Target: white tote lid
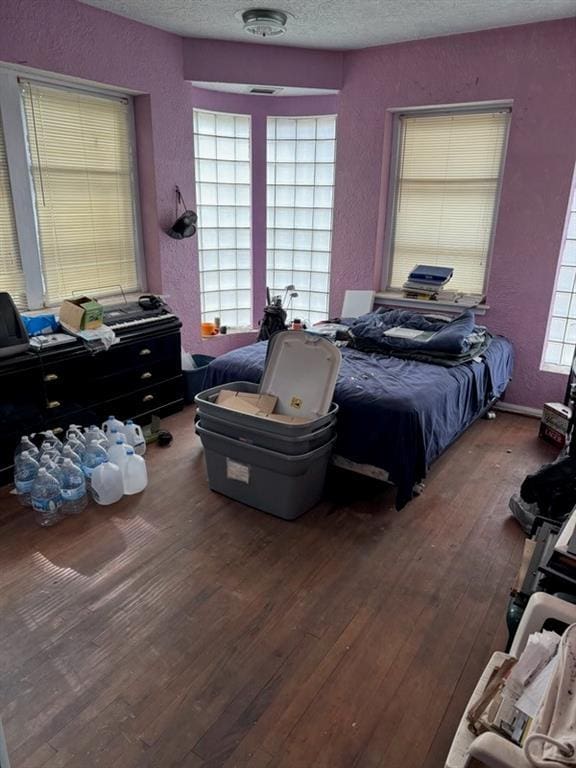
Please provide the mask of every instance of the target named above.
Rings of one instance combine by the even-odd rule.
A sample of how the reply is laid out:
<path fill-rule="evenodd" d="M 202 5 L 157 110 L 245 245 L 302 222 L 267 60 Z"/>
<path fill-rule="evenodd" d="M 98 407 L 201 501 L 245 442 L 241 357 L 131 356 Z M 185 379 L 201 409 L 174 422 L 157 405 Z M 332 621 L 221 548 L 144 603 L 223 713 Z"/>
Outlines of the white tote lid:
<path fill-rule="evenodd" d="M 265 369 L 260 385 L 260 392 L 274 395 L 279 399 L 275 413 L 312 419 L 326 415 L 330 408 L 337 379 L 341 358 L 340 350 L 332 343 L 321 336 L 300 331 L 286 331 L 274 335 L 270 341 Z"/>

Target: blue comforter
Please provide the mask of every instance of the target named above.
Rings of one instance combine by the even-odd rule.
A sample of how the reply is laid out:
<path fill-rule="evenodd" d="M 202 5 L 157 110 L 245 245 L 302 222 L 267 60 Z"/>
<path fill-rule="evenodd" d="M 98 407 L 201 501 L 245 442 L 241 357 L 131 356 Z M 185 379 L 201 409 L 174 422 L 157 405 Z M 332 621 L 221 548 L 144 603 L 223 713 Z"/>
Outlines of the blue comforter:
<path fill-rule="evenodd" d="M 334 396 L 339 406 L 337 453 L 355 462 L 374 465 L 387 471 L 390 479 L 398 488 L 396 505 L 400 509 L 412 496 L 413 486 L 424 478 L 428 467 L 483 411 L 490 401 L 504 392 L 512 372 L 513 352 L 511 343 L 503 337 L 495 337 L 481 360 L 447 368 L 432 364 L 366 353 L 346 348 L 342 348 L 342 361 Z M 235 381 L 259 382 L 264 368 L 267 343 L 262 342 L 232 351 L 216 359 L 207 369 L 206 388 Z"/>
<path fill-rule="evenodd" d="M 384 352 L 390 350 L 410 350 L 441 353 L 457 356 L 467 353 L 471 348 L 473 335 L 476 329 L 473 311 L 467 310 L 450 322 L 427 318 L 423 315 L 414 311 L 397 309 L 383 312 L 372 312 L 352 321 L 351 330 L 355 337 L 370 342 Z M 386 331 L 399 327 L 434 333 L 426 342 L 416 339 L 399 338 L 386 335 Z"/>

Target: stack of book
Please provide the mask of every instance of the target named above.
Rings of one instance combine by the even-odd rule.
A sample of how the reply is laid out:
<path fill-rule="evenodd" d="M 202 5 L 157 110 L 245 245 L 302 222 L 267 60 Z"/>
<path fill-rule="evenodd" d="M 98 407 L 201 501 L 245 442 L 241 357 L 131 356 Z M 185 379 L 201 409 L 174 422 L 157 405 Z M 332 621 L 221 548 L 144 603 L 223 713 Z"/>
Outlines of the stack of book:
<path fill-rule="evenodd" d="M 418 265 L 410 273 L 407 280 L 403 285 L 404 297 L 413 299 L 436 300 L 440 292 L 453 276 L 453 268 L 445 267 L 439 267 L 424 265 Z"/>

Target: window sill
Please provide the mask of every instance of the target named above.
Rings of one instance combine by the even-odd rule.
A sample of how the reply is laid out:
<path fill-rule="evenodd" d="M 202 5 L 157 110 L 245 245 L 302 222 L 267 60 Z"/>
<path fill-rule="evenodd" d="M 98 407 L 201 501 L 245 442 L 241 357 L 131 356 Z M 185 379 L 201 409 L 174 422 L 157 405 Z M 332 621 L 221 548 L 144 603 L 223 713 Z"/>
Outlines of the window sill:
<path fill-rule="evenodd" d="M 384 291 L 376 293 L 375 298 L 376 304 L 408 308 L 421 309 L 426 308 L 432 311 L 461 312 L 468 308 L 473 309 L 476 315 L 484 315 L 486 311 L 490 309 L 489 305 L 482 303 L 474 305 L 471 299 L 469 300 L 463 299 L 459 301 L 425 300 L 406 298 L 396 291 Z"/>
<path fill-rule="evenodd" d="M 570 374 L 571 367 L 557 364 L 544 363 L 540 366 L 540 370 L 544 372 L 555 373 L 567 376 Z"/>
<path fill-rule="evenodd" d="M 209 336 L 201 336 L 201 341 L 210 341 L 221 338 L 226 338 L 227 336 L 238 335 L 252 335 L 259 332 L 259 328 L 240 328 L 236 329 L 228 329 L 226 334 L 222 334 L 220 333 Z"/>

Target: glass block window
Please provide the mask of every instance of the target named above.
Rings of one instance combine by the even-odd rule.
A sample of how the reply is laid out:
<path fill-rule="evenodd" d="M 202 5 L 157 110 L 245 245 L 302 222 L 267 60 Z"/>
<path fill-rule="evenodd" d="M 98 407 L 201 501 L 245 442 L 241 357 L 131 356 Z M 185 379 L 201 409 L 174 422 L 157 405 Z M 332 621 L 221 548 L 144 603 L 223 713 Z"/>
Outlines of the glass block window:
<path fill-rule="evenodd" d="M 328 318 L 334 181 L 336 116 L 267 118 L 267 283 L 272 295 L 284 294 L 287 286 L 293 285 L 299 296 L 287 301 L 288 319 L 298 318 L 310 325 Z"/>
<path fill-rule="evenodd" d="M 198 241 L 200 265 L 200 284 L 202 321 L 208 322 L 219 316 L 222 325 L 234 328 L 252 327 L 251 198 L 251 157 L 250 116 L 217 113 L 201 110 L 194 110 L 195 167 L 198 221 Z"/>
<path fill-rule="evenodd" d="M 549 370 L 568 373 L 571 365 L 576 343 L 576 186 L 572 192 L 569 206 L 566 233 L 566 238 L 563 245 L 553 298 L 543 358 L 543 368 Z"/>

